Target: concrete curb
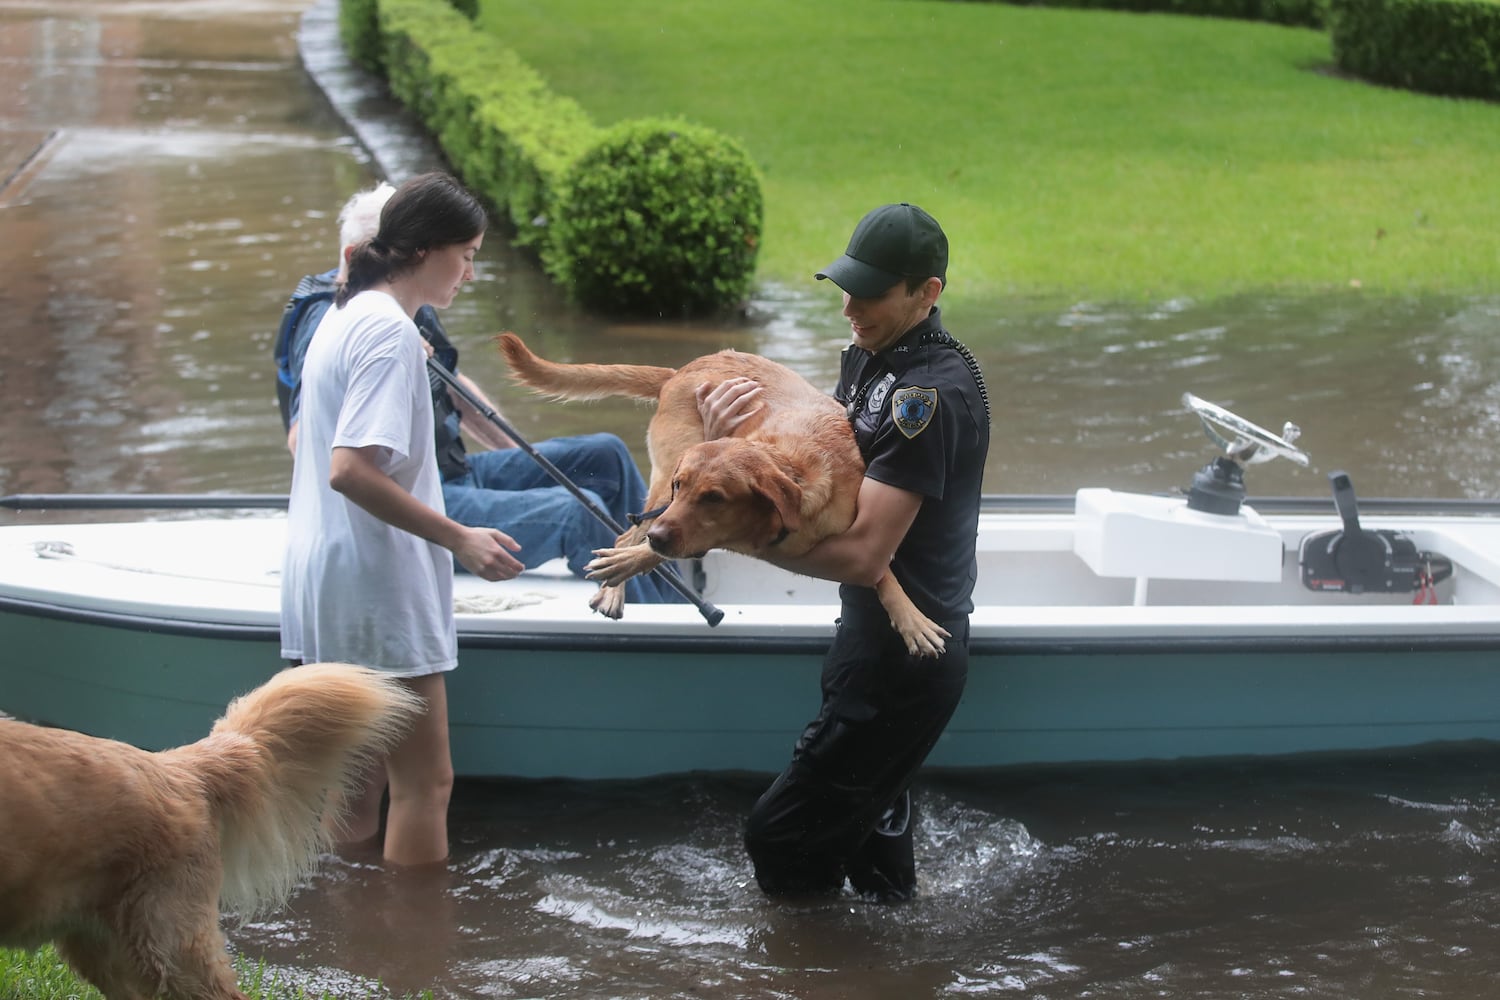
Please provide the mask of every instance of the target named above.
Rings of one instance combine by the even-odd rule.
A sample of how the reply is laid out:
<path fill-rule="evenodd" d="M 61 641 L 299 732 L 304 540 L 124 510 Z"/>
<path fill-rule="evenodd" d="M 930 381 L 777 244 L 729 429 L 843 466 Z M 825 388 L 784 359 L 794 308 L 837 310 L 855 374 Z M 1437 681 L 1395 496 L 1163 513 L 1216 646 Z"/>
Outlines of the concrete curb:
<path fill-rule="evenodd" d="M 343 49 L 338 29 L 338 0 L 318 0 L 303 14 L 296 38 L 299 54 L 306 71 L 385 179 L 397 184 L 408 177 L 431 170 L 450 170 L 435 141 L 389 92 L 384 81 L 354 64 Z"/>

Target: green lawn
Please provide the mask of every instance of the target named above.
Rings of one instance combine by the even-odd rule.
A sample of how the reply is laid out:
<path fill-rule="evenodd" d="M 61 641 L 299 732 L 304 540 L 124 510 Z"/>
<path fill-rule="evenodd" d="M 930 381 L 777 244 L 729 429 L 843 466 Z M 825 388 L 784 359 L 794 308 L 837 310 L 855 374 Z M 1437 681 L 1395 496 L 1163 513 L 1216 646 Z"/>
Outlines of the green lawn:
<path fill-rule="evenodd" d="M 1330 72 L 1329 42 L 1322 32 L 1234 21 L 920 0 L 762 0 L 753 4 L 682 0 L 630 5 L 600 0 L 481 0 L 480 21 L 603 124 L 630 117 L 676 114 L 741 138 L 762 170 L 767 203 L 760 276 L 800 282 L 838 253 L 859 215 L 880 202 L 910 199 L 937 215 L 952 239 L 952 296 L 1055 295 L 1126 299 L 1349 287 L 1389 291 L 1493 291 L 1500 258 L 1500 105 L 1429 97 L 1340 79 Z"/>
<path fill-rule="evenodd" d="M 0 948 L 0 1000 L 103 1000 L 99 991 L 79 980 L 58 957 L 50 945 L 35 951 L 28 951 Z M 302 988 L 283 981 L 260 965 L 252 965 L 241 958 L 236 965 L 240 988 L 253 1000 L 334 1000 L 327 993 L 310 995 Z M 419 1000 L 431 1000 L 431 993 L 424 993 Z"/>

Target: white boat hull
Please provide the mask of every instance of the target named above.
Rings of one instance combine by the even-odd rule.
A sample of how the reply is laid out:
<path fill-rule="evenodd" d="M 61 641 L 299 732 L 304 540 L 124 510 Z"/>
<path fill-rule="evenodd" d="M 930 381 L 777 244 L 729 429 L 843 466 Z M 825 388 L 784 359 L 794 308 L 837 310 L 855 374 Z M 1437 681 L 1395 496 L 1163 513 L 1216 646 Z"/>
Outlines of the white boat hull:
<path fill-rule="evenodd" d="M 1209 579 L 1182 578 L 1199 571 L 1147 550 L 1138 556 L 1168 578 L 1131 576 L 1128 547 L 1104 557 L 1074 512 L 984 514 L 980 532 L 981 570 L 965 699 L 929 764 L 960 767 L 1377 749 L 1448 740 L 1500 740 L 1500 519 L 1454 516 L 1368 517 L 1366 527 L 1396 526 L 1454 563 L 1453 577 L 1437 587 L 1437 604 L 1412 604 L 1412 596 L 1315 593 L 1301 586 L 1296 556 L 1301 538 L 1339 523 L 1332 516 L 1286 514 L 1260 519 L 1283 542 L 1279 578 L 1269 580 L 1261 548 L 1252 548 L 1247 579 L 1205 550 Z M 837 612 L 835 586 L 717 551 L 685 573 L 725 615 L 713 628 L 692 605 L 628 606 L 623 621 L 604 620 L 586 609 L 592 585 L 554 569 L 498 584 L 458 577 L 460 668 L 450 676 L 453 751 L 459 774 L 620 779 L 686 770 L 778 770 L 817 705 L 820 664 Z M 279 670 L 277 577 L 284 523 L 278 514 L 176 521 L 0 527 L 0 711 L 160 749 L 199 738 L 231 698 Z"/>

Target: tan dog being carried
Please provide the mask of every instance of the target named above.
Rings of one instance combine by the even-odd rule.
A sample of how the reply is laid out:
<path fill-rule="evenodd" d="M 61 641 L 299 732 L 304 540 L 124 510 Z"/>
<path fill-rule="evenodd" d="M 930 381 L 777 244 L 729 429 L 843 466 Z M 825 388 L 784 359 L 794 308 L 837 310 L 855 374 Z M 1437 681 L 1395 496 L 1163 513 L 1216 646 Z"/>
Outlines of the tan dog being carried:
<path fill-rule="evenodd" d="M 852 525 L 865 468 L 843 407 L 790 369 L 759 356 L 728 350 L 695 359 L 679 369 L 643 365 L 554 363 L 536 356 L 511 332 L 497 341 L 515 380 L 539 392 L 570 401 L 627 396 L 658 402 L 647 433 L 651 470 L 646 506 L 651 515 L 619 536 L 614 549 L 600 550 L 587 575 L 602 585 L 590 603 L 595 610 L 613 619 L 623 616 L 624 582 L 670 559 L 693 558 L 717 547 L 761 558 L 773 550 L 796 556 Z M 762 388 L 762 406 L 725 438 L 705 442 L 694 390 L 702 383 L 716 384 L 735 377 L 753 378 Z M 913 655 L 936 655 L 947 633 L 918 610 L 891 573 L 886 573 L 875 589 L 894 626 Z"/>

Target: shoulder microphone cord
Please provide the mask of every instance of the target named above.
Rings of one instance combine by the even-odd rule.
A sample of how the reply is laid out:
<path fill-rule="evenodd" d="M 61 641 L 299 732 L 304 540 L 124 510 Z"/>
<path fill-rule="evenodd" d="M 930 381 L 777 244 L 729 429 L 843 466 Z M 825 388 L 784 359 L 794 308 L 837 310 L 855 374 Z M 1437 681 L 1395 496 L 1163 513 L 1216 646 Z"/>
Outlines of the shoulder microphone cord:
<path fill-rule="evenodd" d="M 920 342 L 924 344 L 934 343 L 954 349 L 964 361 L 974 380 L 985 409 L 987 423 L 992 422 L 989 398 L 983 374 L 977 361 L 969 348 L 945 331 L 939 329 L 925 332 L 921 335 Z"/>

